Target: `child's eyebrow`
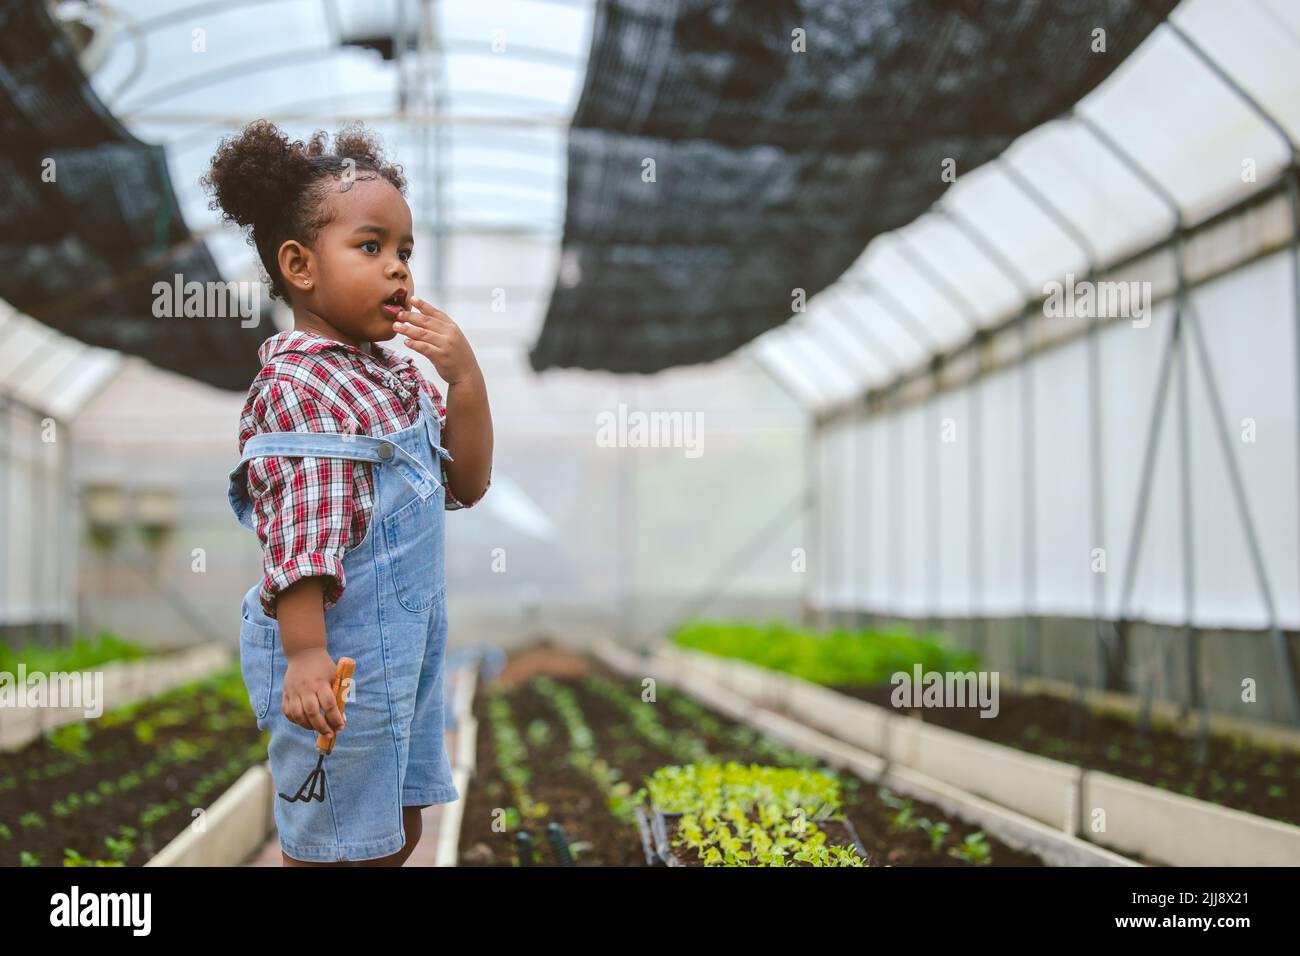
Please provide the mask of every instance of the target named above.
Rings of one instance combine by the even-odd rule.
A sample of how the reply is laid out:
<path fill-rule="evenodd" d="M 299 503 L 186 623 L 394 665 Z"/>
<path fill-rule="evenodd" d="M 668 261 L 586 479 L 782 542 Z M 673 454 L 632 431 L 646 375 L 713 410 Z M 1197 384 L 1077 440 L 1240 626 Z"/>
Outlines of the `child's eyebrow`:
<path fill-rule="evenodd" d="M 375 225 L 363 225 L 354 230 L 354 235 L 365 232 L 374 232 L 383 235 L 388 235 L 388 229 Z M 413 242 L 413 237 L 410 233 L 403 235 L 402 240 Z"/>

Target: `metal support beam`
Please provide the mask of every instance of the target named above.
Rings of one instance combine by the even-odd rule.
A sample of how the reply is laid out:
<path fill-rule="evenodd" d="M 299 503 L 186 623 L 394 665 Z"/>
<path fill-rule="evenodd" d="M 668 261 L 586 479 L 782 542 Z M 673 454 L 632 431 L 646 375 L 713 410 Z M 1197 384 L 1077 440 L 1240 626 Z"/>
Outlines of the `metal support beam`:
<path fill-rule="evenodd" d="M 1166 18 L 1164 25 L 1194 57 L 1273 131 L 1288 152 L 1287 188 L 1292 217 L 1293 239 L 1290 247 L 1293 287 L 1293 309 L 1297 360 L 1295 380 L 1297 387 L 1297 456 L 1300 463 L 1300 206 L 1297 199 L 1297 170 L 1300 165 L 1300 147 L 1284 123 L 1171 18 Z M 1280 630 L 1264 567 L 1233 450 L 1223 431 L 1221 446 L 1232 477 L 1240 515 L 1252 552 L 1252 559 L 1270 621 L 1270 630 L 1289 701 L 1293 721 L 1300 724 L 1300 691 L 1297 687 L 1296 665 L 1290 646 Z M 1207 385 L 1215 410 L 1216 431 L 1226 429 L 1209 356 L 1195 324 L 1189 321 L 1202 363 Z M 1196 688 L 1195 671 L 1189 671 L 1189 680 Z"/>
<path fill-rule="evenodd" d="M 896 245 L 901 255 L 921 278 L 940 293 L 966 322 L 969 329 L 978 330 L 979 325 L 978 312 L 966 297 L 923 257 L 900 235 L 895 234 Z M 985 639 L 984 623 L 981 619 L 976 632 L 971 634 L 972 640 L 983 656 Z M 912 319 L 911 315 L 893 296 L 887 296 L 894 304 L 893 314 Z M 979 534 L 973 535 L 972 555 L 982 546 L 982 525 Z M 920 323 L 899 321 L 901 325 L 921 341 L 923 337 L 911 327 Z M 901 469 L 901 448 L 896 448 L 893 457 L 897 468 Z M 901 415 L 897 411 L 891 417 L 897 430 L 901 429 Z M 938 508 L 932 508 L 932 520 L 935 524 L 935 534 L 931 537 L 937 536 Z M 900 512 L 901 500 L 891 510 L 891 517 Z M 875 284 L 872 291 L 880 298 L 882 286 Z M 927 614 L 927 626 L 932 625 L 932 613 Z M 901 483 L 901 474 L 890 484 Z M 901 443 L 901 430 L 895 441 Z M 894 540 L 899 540 L 899 535 L 896 531 Z M 934 562 L 927 562 L 927 567 L 932 567 Z M 979 509 L 972 507 L 972 514 Z M 893 590 L 897 594 L 897 583 Z"/>
<path fill-rule="evenodd" d="M 1085 349 L 1089 435 L 1090 487 L 1090 521 L 1094 548 L 1100 547 L 1105 552 L 1104 445 L 1102 440 L 1101 367 L 1099 348 L 1099 320 L 1095 311 L 1089 318 Z M 1025 196 L 1076 245 L 1084 258 L 1086 275 L 1096 272 L 1099 257 L 1091 240 L 1058 206 L 1005 156 L 995 168 L 1004 172 L 1018 190 Z M 1119 685 L 1111 676 L 1115 661 L 1115 638 L 1113 626 L 1105 620 L 1105 575 L 1093 569 L 1093 604 L 1092 621 L 1095 644 L 1098 657 L 1094 685 L 1106 688 Z"/>
<path fill-rule="evenodd" d="M 1246 539 L 1256 580 L 1269 623 L 1268 628 L 1279 661 L 1283 685 L 1291 710 L 1293 721 L 1300 724 L 1300 693 L 1289 646 L 1278 622 L 1278 616 L 1253 519 L 1250 513 L 1244 484 L 1227 427 L 1227 421 L 1211 359 L 1200 328 L 1200 318 L 1193 305 L 1188 303 L 1188 326 L 1202 369 L 1216 434 L 1233 490 L 1233 498 Z"/>
<path fill-rule="evenodd" d="M 1170 368 L 1175 359 L 1180 356 L 1179 415 L 1180 504 L 1184 594 L 1184 632 L 1190 654 L 1197 657 L 1194 647 L 1199 641 L 1199 633 L 1194 627 L 1190 609 L 1194 607 L 1195 593 L 1192 546 L 1193 513 L 1190 480 L 1190 433 L 1187 427 L 1189 412 L 1185 377 L 1186 353 L 1181 341 L 1183 314 L 1189 294 L 1184 265 L 1185 219 L 1176 198 L 1150 171 L 1087 116 L 1074 110 L 1073 117 L 1167 207 L 1173 218 L 1172 251 L 1176 273 L 1175 305 L 1171 332 L 1163 358 L 1140 482 L 1138 507 L 1117 615 L 1122 627 L 1126 620 L 1143 539 Z M 1153 674 L 1148 674 L 1143 692 L 1142 728 L 1149 712 Z M 1161 675 L 1166 674 L 1169 652 L 1167 642 L 1162 636 Z M 1127 651 L 1127 642 L 1120 640 L 1121 652 Z M 1195 688 L 1199 682 L 1192 678 L 1191 683 Z"/>
<path fill-rule="evenodd" d="M 1020 364 L 1022 464 L 1022 572 L 1024 580 L 1024 650 L 1017 661 L 1017 671 L 1022 676 L 1026 671 L 1041 674 L 1043 670 L 1041 639 L 1041 619 L 1036 607 L 1037 553 L 1036 463 L 1035 396 L 1032 364 L 1029 360 L 1031 342 L 1028 318 L 1029 312 L 1026 308 L 1021 314 L 1020 327 L 1025 358 Z M 959 229 L 979 252 L 992 262 L 999 271 L 1032 302 L 1036 297 L 1036 291 L 1028 277 L 985 235 L 965 218 L 948 207 L 940 207 L 939 212 Z"/>

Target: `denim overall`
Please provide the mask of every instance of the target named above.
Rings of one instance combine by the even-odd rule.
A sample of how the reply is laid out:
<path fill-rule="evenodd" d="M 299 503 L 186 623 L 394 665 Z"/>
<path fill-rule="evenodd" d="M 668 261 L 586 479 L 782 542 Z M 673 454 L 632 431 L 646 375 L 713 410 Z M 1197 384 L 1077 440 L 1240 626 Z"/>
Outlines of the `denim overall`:
<path fill-rule="evenodd" d="M 324 612 L 327 650 L 333 660 L 347 655 L 356 661 L 352 695 L 346 698 L 347 723 L 324 762 L 326 788 L 324 801 L 291 802 L 275 797 L 274 815 L 284 853 L 307 862 L 375 859 L 399 851 L 406 841 L 401 808 L 458 801 L 444 742 L 444 662 L 448 623 L 445 603 L 444 538 L 445 492 L 436 455 L 454 460 L 440 444 L 440 422 L 428 396 L 420 391 L 420 420 L 407 428 L 379 436 L 285 431 L 256 434 L 246 441 L 239 464 L 230 473 L 229 500 L 241 525 L 256 530 L 246 484 L 246 462 L 262 456 L 310 456 L 371 462 L 376 499 L 363 541 L 344 555 L 345 590 L 337 604 Z M 280 709 L 286 666 L 277 620 L 265 616 L 259 600 L 260 580 L 244 595 L 240 636 L 241 671 L 259 729 L 270 731 L 268 754 L 276 791 L 295 794 L 315 766 L 317 732 L 290 722 Z"/>

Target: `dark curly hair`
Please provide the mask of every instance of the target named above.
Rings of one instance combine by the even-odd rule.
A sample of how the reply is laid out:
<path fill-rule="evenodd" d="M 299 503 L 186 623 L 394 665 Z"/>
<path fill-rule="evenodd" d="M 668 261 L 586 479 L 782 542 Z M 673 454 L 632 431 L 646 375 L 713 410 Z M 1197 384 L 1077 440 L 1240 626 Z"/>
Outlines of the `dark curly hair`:
<path fill-rule="evenodd" d="M 311 245 L 331 218 L 323 207 L 328 181 L 342 179 L 350 166 L 355 181 L 383 178 L 405 195 L 406 182 L 401 166 L 386 163 L 375 135 L 358 122 L 346 124 L 335 134 L 333 152 L 326 152 L 326 132 L 317 130 L 307 142 L 290 142 L 286 134 L 268 120 L 253 120 L 235 137 L 222 140 L 200 184 L 215 194 L 208 208 L 222 210 L 222 219 L 250 229 L 249 242 L 254 245 L 270 283 L 271 298 L 288 302 L 287 289 L 280 274 L 277 256 L 281 244 L 290 238 Z"/>

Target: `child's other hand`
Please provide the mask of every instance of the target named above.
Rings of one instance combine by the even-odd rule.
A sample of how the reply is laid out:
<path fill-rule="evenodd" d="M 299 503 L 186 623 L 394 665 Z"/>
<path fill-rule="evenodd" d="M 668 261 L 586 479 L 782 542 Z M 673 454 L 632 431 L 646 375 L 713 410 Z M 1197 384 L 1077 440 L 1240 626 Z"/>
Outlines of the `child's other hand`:
<path fill-rule="evenodd" d="M 314 648 L 296 652 L 288 658 L 284 683 L 282 711 L 291 722 L 329 736 L 344 727 L 346 719 L 337 703 L 332 686 L 337 670 L 337 665 L 324 648 Z"/>
<path fill-rule="evenodd" d="M 459 326 L 445 313 L 419 298 L 409 300 L 413 309 L 401 312 L 396 327 L 398 332 L 406 336 L 406 344 L 431 360 L 439 375 L 449 386 L 481 373 L 475 355 Z"/>

